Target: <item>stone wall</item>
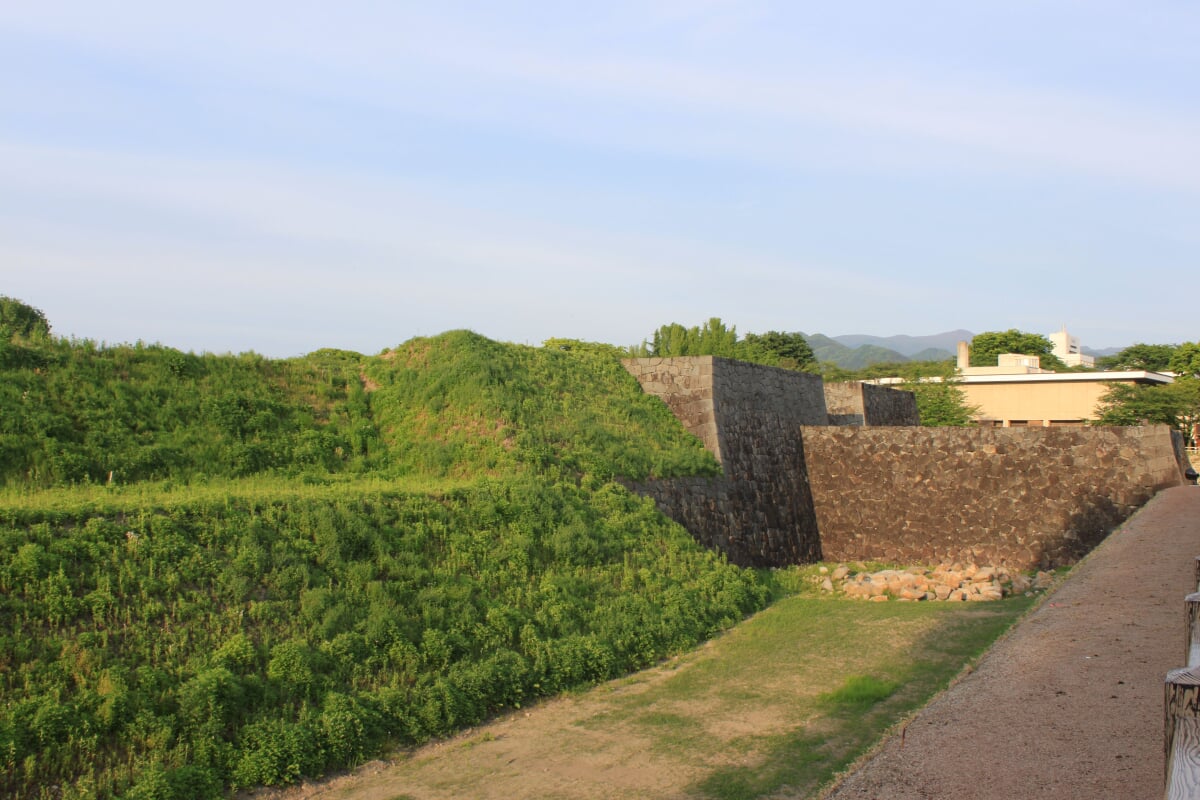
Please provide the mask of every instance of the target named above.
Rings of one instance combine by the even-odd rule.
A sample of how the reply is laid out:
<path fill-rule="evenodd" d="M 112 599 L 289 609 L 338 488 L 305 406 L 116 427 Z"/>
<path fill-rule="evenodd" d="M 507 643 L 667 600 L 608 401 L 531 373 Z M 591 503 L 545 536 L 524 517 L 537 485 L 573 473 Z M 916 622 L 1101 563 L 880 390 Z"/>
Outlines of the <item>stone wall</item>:
<path fill-rule="evenodd" d="M 912 392 L 854 381 L 825 384 L 824 391 L 828 415 L 828 425 L 854 425 L 915 426 L 920 424 L 915 396 Z"/>
<path fill-rule="evenodd" d="M 869 426 L 920 426 L 920 420 L 914 392 L 883 386 L 860 383 L 864 400 L 865 424 Z"/>
<path fill-rule="evenodd" d="M 685 526 L 699 542 L 726 553 L 733 563 L 761 566 L 808 562 L 821 558 L 815 516 L 804 464 L 801 426 L 826 424 L 827 414 L 820 377 L 716 357 L 633 359 L 623 362 L 647 392 L 662 398 L 689 431 L 698 436 L 722 464 L 723 477 L 670 479 L 630 485 L 640 493 L 653 498 L 662 511 Z"/>
<path fill-rule="evenodd" d="M 631 359 L 624 364 L 648 392 L 663 399 L 688 430 L 700 438 L 722 464 L 722 477 L 659 480 L 629 486 L 654 500 L 663 512 L 685 526 L 700 543 L 724 552 L 736 564 L 762 566 L 829 560 L 878 560 L 903 563 L 976 562 L 1021 569 L 1067 564 L 1082 556 L 1159 489 L 1183 483 L 1180 443 L 1165 426 L 1142 428 L 923 428 L 904 424 L 909 393 L 859 384 L 824 387 L 820 377 L 720 358 Z M 830 418 L 858 414 L 863 421 L 854 426 L 830 426 Z"/>
<path fill-rule="evenodd" d="M 1158 490 L 1183 483 L 1172 434 L 1165 425 L 1142 428 L 860 428 L 824 426 L 803 429 L 804 450 L 824 559 L 835 560 L 879 560 L 902 563 L 977 562 L 1025 569 L 1071 563 L 1087 552 Z"/>

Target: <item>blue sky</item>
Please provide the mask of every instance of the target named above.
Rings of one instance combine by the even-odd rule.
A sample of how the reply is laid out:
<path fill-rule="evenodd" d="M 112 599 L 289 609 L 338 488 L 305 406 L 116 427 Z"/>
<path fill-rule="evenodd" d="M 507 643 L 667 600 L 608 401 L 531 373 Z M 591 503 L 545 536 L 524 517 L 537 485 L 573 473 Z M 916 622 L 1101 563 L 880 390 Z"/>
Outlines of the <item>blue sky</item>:
<path fill-rule="evenodd" d="M 373 353 L 413 337 L 466 327 L 496 339 L 535 344 L 555 336 L 633 345 L 666 321 L 695 325 L 714 315 L 744 332 L 930 334 L 953 329 L 1055 331 L 1064 324 L 1089 347 L 1200 340 L 1200 47 L 1200 5 L 1189 2 L 791 2 L 643 0 L 596 3 L 57 3 L 0 5 L 0 290 L 45 310 L 56 333 L 115 343 L 143 339 L 188 350 L 292 356 L 329 346 Z"/>

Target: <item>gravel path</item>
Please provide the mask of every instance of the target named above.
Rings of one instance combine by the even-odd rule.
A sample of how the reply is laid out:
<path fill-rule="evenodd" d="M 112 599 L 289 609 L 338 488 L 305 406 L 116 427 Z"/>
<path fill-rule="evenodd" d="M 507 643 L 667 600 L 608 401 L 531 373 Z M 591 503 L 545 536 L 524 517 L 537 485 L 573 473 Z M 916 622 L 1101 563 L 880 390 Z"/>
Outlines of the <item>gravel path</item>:
<path fill-rule="evenodd" d="M 1200 488 L 1187 486 L 1163 491 L 1086 558 L 1048 599 L 980 661 L 975 671 L 930 704 L 827 796 L 830 800 L 942 800 L 946 798 L 1161 798 L 1163 793 L 1162 685 L 1167 670 L 1185 665 L 1183 597 L 1196 589 L 1194 560 L 1200 553 Z"/>

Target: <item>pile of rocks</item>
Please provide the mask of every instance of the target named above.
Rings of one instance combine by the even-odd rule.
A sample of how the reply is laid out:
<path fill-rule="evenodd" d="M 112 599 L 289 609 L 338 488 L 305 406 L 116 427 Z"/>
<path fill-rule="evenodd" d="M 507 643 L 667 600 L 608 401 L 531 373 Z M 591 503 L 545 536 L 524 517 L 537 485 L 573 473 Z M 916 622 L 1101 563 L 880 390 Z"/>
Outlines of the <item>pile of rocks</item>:
<path fill-rule="evenodd" d="M 921 567 L 855 572 L 843 564 L 831 569 L 822 565 L 816 578 L 824 592 L 840 591 L 848 596 L 879 602 L 893 599 L 911 601 L 931 600 L 952 601 L 981 601 L 996 600 L 1016 594 L 1026 594 L 1048 588 L 1054 577 L 1052 573 L 1039 571 L 1033 578 L 1020 573 L 1011 573 L 1004 567 L 954 564 L 940 564 L 932 569 Z"/>

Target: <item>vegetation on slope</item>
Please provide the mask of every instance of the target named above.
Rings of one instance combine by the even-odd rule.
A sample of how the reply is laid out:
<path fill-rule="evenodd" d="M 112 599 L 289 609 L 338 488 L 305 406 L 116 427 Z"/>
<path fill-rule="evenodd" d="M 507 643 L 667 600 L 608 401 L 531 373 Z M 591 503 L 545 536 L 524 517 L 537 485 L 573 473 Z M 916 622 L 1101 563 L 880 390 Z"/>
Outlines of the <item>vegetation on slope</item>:
<path fill-rule="evenodd" d="M 637 477 L 716 472 L 716 464 L 695 439 L 681 430 L 662 403 L 644 395 L 615 358 L 593 350 L 564 351 L 499 344 L 464 330 L 413 341 L 375 357 L 325 349 L 298 359 L 272 360 L 250 353 L 237 356 L 195 355 L 156 345 L 99 346 L 93 342 L 45 338 L 15 346 L 23 355 L 0 368 L 0 482 L 9 485 L 52 486 L 66 483 L 240 477 L 264 473 L 291 475 L 332 473 L 449 476 L 554 464 L 583 473 Z"/>
<path fill-rule="evenodd" d="M 283 783 L 356 763 L 384 746 L 438 736 L 538 696 L 605 679 L 685 649 L 766 603 L 766 591 L 754 574 L 729 565 L 612 478 L 715 473 L 718 465 L 601 347 L 533 348 L 499 344 L 464 331 L 418 340 L 372 357 L 332 350 L 280 362 L 256 356 L 200 356 L 154 345 L 107 346 L 52 338 L 48 326 L 7 326 L 0 375 L 0 730 L 0 796 L 195 798 L 218 796 L 230 787 Z M 14 316 L 0 303 L 0 327 Z"/>

